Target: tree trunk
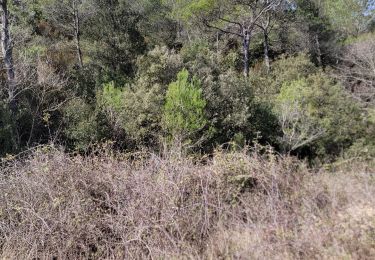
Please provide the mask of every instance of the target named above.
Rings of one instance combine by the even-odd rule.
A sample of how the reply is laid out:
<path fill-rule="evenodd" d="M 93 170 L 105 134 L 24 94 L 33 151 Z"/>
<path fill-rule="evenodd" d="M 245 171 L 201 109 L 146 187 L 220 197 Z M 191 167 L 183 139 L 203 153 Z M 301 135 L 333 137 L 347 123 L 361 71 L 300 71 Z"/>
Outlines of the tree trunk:
<path fill-rule="evenodd" d="M 216 47 L 217 51 L 216 49 L 217 53 L 216 52 L 217 55 L 217 59 L 219 56 L 219 32 L 217 32 L 216 39 Z"/>
<path fill-rule="evenodd" d="M 243 44 L 244 66 L 244 70 L 243 72 L 245 77 L 247 78 L 249 75 L 249 61 L 250 63 L 249 51 L 251 36 L 249 31 L 247 30 L 245 30 L 243 34 Z"/>
<path fill-rule="evenodd" d="M 13 133 L 11 136 L 12 142 L 14 146 L 14 151 L 18 150 L 19 144 L 20 143 L 18 130 L 16 118 L 18 107 L 16 93 L 16 88 L 15 73 L 13 59 L 13 48 L 11 39 L 10 35 L 9 24 L 9 17 L 8 4 L 7 0 L 0 0 L 1 24 L 1 47 L 3 56 L 4 66 L 6 71 L 7 77 L 7 82 L 8 102 L 12 118 L 12 125 Z"/>
<path fill-rule="evenodd" d="M 78 63 L 81 69 L 83 67 L 83 63 L 81 47 L 80 42 L 80 21 L 78 7 L 74 0 L 73 3 L 74 21 L 74 32 L 76 48 Z"/>
<path fill-rule="evenodd" d="M 270 67 L 269 50 L 269 41 L 268 34 L 266 30 L 264 30 L 264 56 L 265 64 L 267 72 L 267 75 L 270 71 Z"/>
<path fill-rule="evenodd" d="M 3 0 L 0 2 L 1 14 L 2 12 L 1 19 L 1 45 L 3 56 L 4 65 L 6 70 L 7 75 L 8 91 L 8 100 L 10 108 L 12 113 L 15 114 L 17 110 L 16 93 L 15 74 L 13 60 L 13 48 L 10 36 L 9 27 L 9 13 L 7 4 L 7 0 Z"/>
<path fill-rule="evenodd" d="M 315 42 L 316 46 L 317 56 L 318 65 L 321 66 L 322 66 L 322 56 L 320 44 L 319 39 L 319 37 L 317 33 L 315 36 Z"/>

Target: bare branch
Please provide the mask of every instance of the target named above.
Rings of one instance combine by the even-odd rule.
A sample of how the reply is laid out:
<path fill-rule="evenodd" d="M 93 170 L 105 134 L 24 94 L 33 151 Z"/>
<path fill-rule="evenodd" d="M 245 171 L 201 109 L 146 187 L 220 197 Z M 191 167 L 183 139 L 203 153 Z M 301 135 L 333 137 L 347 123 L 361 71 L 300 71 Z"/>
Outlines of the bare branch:
<path fill-rule="evenodd" d="M 230 34 L 235 35 L 241 37 L 243 37 L 243 35 L 238 33 L 226 30 L 210 24 L 206 21 L 204 21 L 205 26 L 207 26 L 207 27 L 215 29 L 227 34 Z"/>

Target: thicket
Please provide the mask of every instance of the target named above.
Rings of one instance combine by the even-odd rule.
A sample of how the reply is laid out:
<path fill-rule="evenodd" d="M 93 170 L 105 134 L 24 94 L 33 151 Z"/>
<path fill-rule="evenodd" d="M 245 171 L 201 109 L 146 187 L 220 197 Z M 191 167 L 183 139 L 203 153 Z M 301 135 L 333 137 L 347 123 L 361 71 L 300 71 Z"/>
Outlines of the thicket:
<path fill-rule="evenodd" d="M 0 96 L 0 259 L 186 259 L 315 259 L 328 258 L 373 259 L 375 255 L 374 219 L 375 93 L 375 4 L 372 0 L 38 0 L 0 0 L 1 29 Z"/>
<path fill-rule="evenodd" d="M 177 157 L 172 154 L 160 156 L 146 152 L 114 155 L 112 150 L 97 150 L 95 155 L 86 156 L 67 154 L 53 147 L 41 147 L 21 157 L 10 159 L 2 165 L 0 172 L 0 257 L 4 259 L 161 259 L 165 258 L 180 259 L 313 259 L 330 258 L 371 259 L 375 257 L 375 236 L 373 228 L 375 224 L 374 194 L 375 188 L 373 164 L 350 162 L 335 166 L 330 170 L 314 170 L 294 157 L 277 155 L 270 147 L 257 148 L 234 151 L 216 150 L 210 158 L 205 158 L 199 162 L 188 157 Z"/>
<path fill-rule="evenodd" d="M 37 0 L 33 1 L 5 1 L 2 5 L 3 28 L 9 37 L 3 37 L 3 64 L 1 77 L 0 122 L 0 155 L 15 154 L 39 144 L 53 143 L 63 145 L 69 151 L 90 152 L 96 145 L 110 141 L 115 143 L 114 150 L 133 151 L 145 148 L 154 151 L 162 151 L 173 138 L 184 152 L 203 153 L 211 152 L 218 146 L 233 142 L 240 146 L 257 142 L 271 145 L 279 151 L 322 161 L 333 160 L 339 156 L 359 156 L 367 158 L 374 154 L 373 136 L 374 132 L 374 79 L 373 68 L 374 62 L 373 5 L 372 1 L 325 1 L 303 0 L 241 1 L 234 3 L 230 1 L 118 1 L 110 2 L 99 0 Z M 242 7 L 247 4 L 253 11 L 244 13 Z"/>

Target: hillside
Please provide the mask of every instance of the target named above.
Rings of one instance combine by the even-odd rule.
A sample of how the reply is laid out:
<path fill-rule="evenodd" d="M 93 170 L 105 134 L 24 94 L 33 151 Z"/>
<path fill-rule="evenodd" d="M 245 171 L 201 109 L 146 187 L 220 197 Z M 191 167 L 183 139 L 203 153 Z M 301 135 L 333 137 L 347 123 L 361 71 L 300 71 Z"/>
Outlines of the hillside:
<path fill-rule="evenodd" d="M 375 259 L 375 0 L 0 0 L 0 259 L 264 259 Z"/>

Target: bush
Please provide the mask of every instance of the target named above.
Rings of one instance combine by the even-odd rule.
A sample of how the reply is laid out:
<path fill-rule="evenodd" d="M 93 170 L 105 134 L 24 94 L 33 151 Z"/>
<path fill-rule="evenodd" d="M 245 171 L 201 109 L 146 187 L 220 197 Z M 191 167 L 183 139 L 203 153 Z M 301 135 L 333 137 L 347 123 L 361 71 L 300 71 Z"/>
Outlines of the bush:
<path fill-rule="evenodd" d="M 319 68 L 314 65 L 310 60 L 307 54 L 301 53 L 295 56 L 287 56 L 283 55 L 277 60 L 272 63 L 272 69 L 270 74 L 268 75 L 261 71 L 260 72 L 256 71 L 253 72 L 250 79 L 254 88 L 255 93 L 262 99 L 268 100 L 276 95 L 280 92 L 281 88 L 285 83 L 296 80 L 302 79 L 310 75 L 318 72 Z"/>
<path fill-rule="evenodd" d="M 124 90 L 115 86 L 114 82 L 110 82 L 102 86 L 103 89 L 97 93 L 97 108 L 101 109 L 104 114 L 105 114 L 107 122 L 108 123 L 112 133 L 111 134 L 112 138 L 118 138 L 122 136 L 123 132 L 123 127 L 124 123 L 123 114 L 125 113 L 124 108 L 125 108 L 124 103 Z"/>
<path fill-rule="evenodd" d="M 276 113 L 278 113 L 280 122 L 284 135 L 282 142 L 287 149 L 294 150 L 303 146 L 314 144 L 317 153 L 321 155 L 337 155 L 350 146 L 365 127 L 359 105 L 344 92 L 343 88 L 323 73 L 317 73 L 301 79 L 289 82 L 284 84 L 276 101 Z"/>
<path fill-rule="evenodd" d="M 86 150 L 93 144 L 99 141 L 99 135 L 97 117 L 96 113 L 94 108 L 84 102 L 84 100 L 78 98 L 70 101 L 66 106 L 63 111 L 65 124 L 65 128 L 64 132 L 67 139 L 69 143 L 68 147 L 79 150 Z"/>
<path fill-rule="evenodd" d="M 277 119 L 273 113 L 270 104 L 256 98 L 254 94 L 254 89 L 250 82 L 245 79 L 239 74 L 232 70 L 230 70 L 220 75 L 217 81 L 212 82 L 209 86 L 205 85 L 204 94 L 207 101 L 207 115 L 210 122 L 215 130 L 208 146 L 220 145 L 224 143 L 232 141 L 235 139 L 239 141 L 238 144 L 242 145 L 246 142 L 250 142 L 259 137 L 262 143 L 268 143 L 275 144 L 276 138 L 279 135 Z"/>
<path fill-rule="evenodd" d="M 354 158 L 358 160 L 373 160 L 375 157 L 375 139 L 373 138 L 375 135 L 375 109 L 368 109 L 367 113 L 364 113 L 366 121 L 365 122 L 365 127 L 357 140 L 355 140 L 351 147 L 345 152 L 345 158 L 353 159 Z"/>
<path fill-rule="evenodd" d="M 373 228 L 375 216 L 373 170 L 364 164 L 352 163 L 348 166 L 336 169 L 336 173 L 322 171 L 310 172 L 304 164 L 290 157 L 280 157 L 270 151 L 260 154 L 258 150 L 226 153 L 217 150 L 211 159 L 207 159 L 202 163 L 185 158 L 178 160 L 163 158 L 147 153 L 112 156 L 106 151 L 90 157 L 69 156 L 53 148 L 44 147 L 21 159 L 4 163 L 0 169 L 0 258 L 7 259 L 41 258 L 84 259 L 152 258 L 157 259 L 206 258 L 210 259 L 231 258 L 352 258 L 371 259 L 375 257 Z"/>
<path fill-rule="evenodd" d="M 159 143 L 159 137 L 161 136 L 162 128 L 161 124 L 163 107 L 165 102 L 165 97 L 167 89 L 169 83 L 173 81 L 176 75 L 182 67 L 182 61 L 180 56 L 165 47 L 156 47 L 146 55 L 138 59 L 137 64 L 139 68 L 135 82 L 130 85 L 123 88 L 123 100 L 121 118 L 121 125 L 130 141 L 136 144 L 138 147 L 145 146 L 156 148 Z"/>
<path fill-rule="evenodd" d="M 193 140 L 193 135 L 197 136 L 197 132 L 201 131 L 206 126 L 207 122 L 205 115 L 205 111 L 206 101 L 203 99 L 201 85 L 200 81 L 195 77 L 189 80 L 189 72 L 185 69 L 177 74 L 177 81 L 171 83 L 166 94 L 166 102 L 164 106 L 163 121 L 163 127 L 172 142 L 181 148 L 188 143 L 194 142 L 197 140 Z"/>

